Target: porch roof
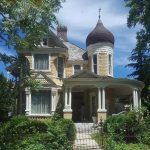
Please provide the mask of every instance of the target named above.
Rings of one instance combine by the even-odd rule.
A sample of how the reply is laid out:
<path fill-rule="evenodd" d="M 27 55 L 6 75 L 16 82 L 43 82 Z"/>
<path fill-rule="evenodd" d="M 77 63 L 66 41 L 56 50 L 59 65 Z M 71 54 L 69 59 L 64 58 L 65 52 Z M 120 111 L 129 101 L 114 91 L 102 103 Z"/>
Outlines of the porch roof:
<path fill-rule="evenodd" d="M 107 87 L 117 85 L 124 86 L 124 85 L 128 86 L 132 88 L 139 88 L 137 89 L 142 90 L 144 86 L 144 83 L 140 81 L 128 79 L 126 78 L 115 78 L 108 76 L 100 76 L 88 70 L 83 70 L 81 71 L 77 74 L 74 75 L 69 78 L 64 79 L 64 84 L 65 86 L 69 86 L 74 87 L 80 85 L 94 85 L 96 87 Z"/>

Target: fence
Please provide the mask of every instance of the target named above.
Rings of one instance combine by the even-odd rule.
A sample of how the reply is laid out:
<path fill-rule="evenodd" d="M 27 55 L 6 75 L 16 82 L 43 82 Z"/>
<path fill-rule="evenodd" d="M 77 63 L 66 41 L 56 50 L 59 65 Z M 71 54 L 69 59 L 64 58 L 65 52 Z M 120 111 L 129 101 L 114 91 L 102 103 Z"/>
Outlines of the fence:
<path fill-rule="evenodd" d="M 103 146 L 103 124 L 101 121 L 99 124 L 87 123 L 78 123 L 76 124 L 77 132 L 76 139 L 74 145 L 74 150 L 93 150 L 91 149 L 100 150 Z"/>

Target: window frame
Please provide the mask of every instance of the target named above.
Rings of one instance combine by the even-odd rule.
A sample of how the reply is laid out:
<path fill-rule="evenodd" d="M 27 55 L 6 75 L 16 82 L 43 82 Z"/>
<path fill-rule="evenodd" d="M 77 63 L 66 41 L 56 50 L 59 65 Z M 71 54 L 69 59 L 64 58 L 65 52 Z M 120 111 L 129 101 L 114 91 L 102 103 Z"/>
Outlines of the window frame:
<path fill-rule="evenodd" d="M 32 94 L 33 94 L 31 91 L 31 96 L 30 109 L 30 116 L 51 116 L 51 112 L 52 112 L 51 108 L 52 102 L 52 91 L 50 90 L 43 89 L 45 90 L 42 89 L 37 92 L 42 91 L 50 92 L 49 101 L 49 112 L 47 113 L 32 113 Z"/>
<path fill-rule="evenodd" d="M 43 38 L 41 44 L 42 42 L 42 46 L 48 46 L 48 38 Z M 44 44 L 44 40 L 46 40 L 46 44 Z"/>
<path fill-rule="evenodd" d="M 36 71 L 40 71 L 47 72 L 51 71 L 51 54 L 49 53 L 32 53 L 32 68 L 31 66 L 32 70 Z M 35 69 L 35 65 L 34 67 L 35 63 L 35 55 L 37 54 L 42 55 L 43 54 L 47 54 L 48 56 L 48 61 L 49 65 L 48 63 L 48 69 L 44 70 L 39 69 Z"/>
<path fill-rule="evenodd" d="M 83 66 L 80 64 L 74 64 L 73 67 L 73 74 L 77 74 L 79 72 L 75 73 L 75 66 L 80 66 L 80 70 L 81 72 L 83 70 Z"/>
<path fill-rule="evenodd" d="M 111 75 L 112 75 L 112 54 L 108 54 L 108 74 Z"/>
<path fill-rule="evenodd" d="M 62 56 L 58 56 L 57 59 L 57 78 L 63 78 L 64 78 L 64 58 Z M 59 68 L 58 63 L 59 58 L 61 58 L 63 63 L 62 64 L 62 69 L 63 67 L 62 72 L 63 70 L 62 75 L 61 77 L 59 75 L 59 70 L 58 72 Z"/>
<path fill-rule="evenodd" d="M 92 71 L 96 74 L 98 74 L 98 61 L 97 57 L 98 59 L 97 54 L 94 54 L 92 57 L 92 66 L 93 70 Z M 94 57 L 96 57 L 96 64 L 94 62 Z M 95 67 L 96 65 L 96 70 L 95 71 Z"/>

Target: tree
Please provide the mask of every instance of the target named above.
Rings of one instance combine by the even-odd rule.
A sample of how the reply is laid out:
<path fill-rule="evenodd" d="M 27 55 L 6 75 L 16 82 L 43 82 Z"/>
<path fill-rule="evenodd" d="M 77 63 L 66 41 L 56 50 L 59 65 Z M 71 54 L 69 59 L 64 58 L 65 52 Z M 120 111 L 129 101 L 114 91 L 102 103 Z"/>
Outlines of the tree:
<path fill-rule="evenodd" d="M 2 73 L 1 75 L 0 73 L 0 90 L 1 88 L 0 93 L 0 122 L 7 118 L 8 118 L 8 114 L 9 112 L 13 112 L 14 110 L 15 103 L 17 95 L 17 90 L 12 88 L 15 88 L 13 87 L 13 83 L 11 81 L 7 81 L 7 80 Z"/>
<path fill-rule="evenodd" d="M 149 91 L 150 83 L 150 14 L 150 1 L 148 0 L 123 0 L 126 2 L 126 6 L 129 7 L 129 15 L 127 20 L 127 24 L 129 28 L 134 27 L 137 25 L 141 25 L 141 29 L 137 33 L 136 39 L 137 39 L 136 45 L 134 49 L 132 50 L 131 57 L 128 59 L 132 62 L 127 66 L 134 68 L 134 71 L 128 76 L 132 76 L 139 80 L 144 82 L 145 84 L 145 86 L 142 92 L 142 96 L 146 101 L 146 102 L 150 103 L 150 89 Z"/>
<path fill-rule="evenodd" d="M 1 19 L 0 20 L 0 40 L 4 43 L 9 46 L 11 46 L 17 50 L 21 50 L 25 49 L 32 50 L 40 43 L 41 37 L 45 36 L 46 34 L 50 34 L 50 29 L 54 27 L 54 23 L 58 23 L 57 22 L 55 14 L 61 7 L 61 3 L 65 0 L 1 0 L 0 5 L 0 15 Z"/>
<path fill-rule="evenodd" d="M 55 13 L 58 12 L 61 7 L 61 3 L 65 1 L 66 0 L 1 0 L 0 3 L 0 40 L 1 44 L 5 45 L 18 51 L 27 50 L 35 50 L 41 41 L 42 38 L 46 36 L 50 36 L 51 34 L 51 29 L 53 29 L 55 24 L 58 22 L 56 18 Z M 7 54 L 0 54 L 0 61 L 2 61 L 6 64 L 11 65 L 18 74 L 20 76 L 21 74 L 22 78 L 22 79 L 19 84 L 15 84 L 15 87 L 19 90 L 21 90 L 21 87 L 28 86 L 35 88 L 36 88 L 37 84 L 37 82 L 32 80 L 30 76 L 30 74 L 28 66 L 26 66 L 26 61 L 21 54 L 15 57 L 11 56 L 7 56 Z M 10 111 L 9 106 L 11 106 L 14 102 L 13 92 L 16 90 L 12 90 L 11 87 L 3 75 L 0 75 L 0 110 L 0 114 L 6 114 L 6 112 Z"/>

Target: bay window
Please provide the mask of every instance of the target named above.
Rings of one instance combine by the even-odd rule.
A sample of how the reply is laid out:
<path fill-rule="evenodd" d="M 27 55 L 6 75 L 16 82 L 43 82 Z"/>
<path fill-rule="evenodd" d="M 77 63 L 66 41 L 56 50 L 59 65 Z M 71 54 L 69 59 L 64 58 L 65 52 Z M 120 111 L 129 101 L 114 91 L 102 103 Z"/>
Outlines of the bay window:
<path fill-rule="evenodd" d="M 36 92 L 37 91 L 33 91 L 31 97 L 31 114 L 48 114 L 50 113 L 51 105 L 51 91 L 42 91 L 43 90 Z"/>

